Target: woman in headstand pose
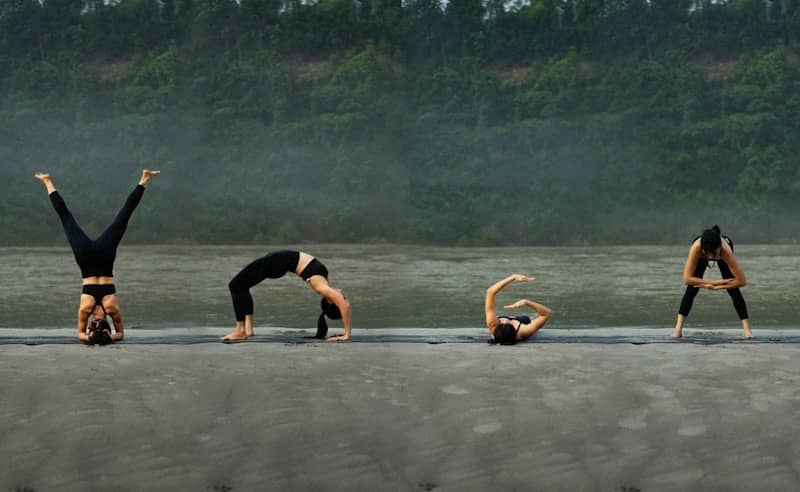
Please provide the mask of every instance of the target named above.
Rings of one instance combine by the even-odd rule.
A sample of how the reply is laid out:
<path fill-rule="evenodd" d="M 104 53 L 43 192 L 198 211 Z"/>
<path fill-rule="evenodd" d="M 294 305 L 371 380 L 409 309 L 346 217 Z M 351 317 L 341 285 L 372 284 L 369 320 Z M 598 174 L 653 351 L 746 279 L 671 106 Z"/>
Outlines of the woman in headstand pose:
<path fill-rule="evenodd" d="M 485 300 L 485 319 L 487 327 L 492 335 L 491 343 L 497 343 L 505 345 L 513 345 L 518 341 L 522 341 L 533 335 L 544 326 L 549 319 L 552 312 L 548 307 L 526 299 L 522 299 L 512 304 L 503 307 L 507 309 L 513 309 L 527 306 L 539 315 L 533 320 L 527 316 L 497 316 L 495 301 L 496 296 L 501 290 L 514 281 L 521 282 L 532 282 L 536 278 L 518 274 L 515 274 L 497 282 L 487 289 Z"/>
<path fill-rule="evenodd" d="M 302 278 L 310 288 L 322 296 L 321 305 L 322 313 L 318 318 L 316 338 L 325 338 L 328 328 L 325 317 L 343 320 L 344 333 L 333 335 L 327 338 L 330 341 L 342 341 L 349 340 L 351 335 L 351 305 L 343 292 L 330 286 L 328 279 L 328 270 L 322 263 L 307 253 L 298 251 L 282 250 L 272 252 L 254 261 L 242 269 L 229 283 L 236 319 L 236 329 L 221 339 L 225 341 L 233 341 L 244 340 L 253 335 L 254 304 L 249 289 L 267 278 L 279 278 L 290 272 Z"/>
<path fill-rule="evenodd" d="M 88 343 L 102 342 L 97 336 L 102 330 L 90 329 L 95 323 L 89 323 L 89 316 L 94 313 L 94 321 L 111 316 L 116 332 L 104 341 L 118 341 L 124 338 L 124 327 L 114 284 L 113 269 L 117 248 L 125 232 L 129 220 L 140 200 L 149 181 L 161 172 L 144 169 L 138 184 L 129 196 L 114 220 L 96 240 L 89 239 L 68 209 L 65 202 L 56 189 L 49 174 L 35 174 L 36 179 L 40 180 L 45 186 L 52 204 L 58 214 L 77 263 L 81 271 L 83 287 L 78 311 L 77 330 L 79 340 Z"/>
<path fill-rule="evenodd" d="M 691 244 L 688 257 L 685 264 L 683 278 L 687 286 L 681 302 L 675 328 L 671 336 L 673 338 L 681 338 L 684 323 L 692 307 L 694 299 L 700 288 L 712 290 L 726 290 L 742 323 L 744 338 L 749 339 L 753 338 L 746 304 L 740 289 L 746 285 L 745 275 L 734 255 L 732 239 L 720 233 L 720 228 L 716 225 L 710 229 L 706 229 Z M 716 262 L 723 278 L 719 280 L 704 280 L 703 276 L 710 262 Z"/>

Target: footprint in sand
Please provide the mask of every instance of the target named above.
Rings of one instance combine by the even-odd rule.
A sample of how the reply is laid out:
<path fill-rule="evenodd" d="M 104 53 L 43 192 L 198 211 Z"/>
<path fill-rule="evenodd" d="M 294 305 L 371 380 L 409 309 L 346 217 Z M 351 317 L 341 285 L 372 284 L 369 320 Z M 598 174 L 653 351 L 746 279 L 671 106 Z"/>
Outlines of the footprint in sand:
<path fill-rule="evenodd" d="M 465 395 L 471 393 L 465 389 L 458 386 L 452 385 L 448 385 L 440 388 L 440 390 L 447 394 L 456 395 Z"/>
<path fill-rule="evenodd" d="M 647 411 L 638 411 L 636 412 L 632 412 L 619 419 L 618 424 L 619 427 L 630 430 L 641 430 L 647 427 L 646 419 Z"/>
<path fill-rule="evenodd" d="M 698 436 L 703 434 L 707 431 L 707 427 L 703 423 L 699 422 L 693 423 L 682 423 L 679 427 L 677 431 L 678 434 L 685 437 L 691 437 Z"/>
<path fill-rule="evenodd" d="M 760 394 L 755 394 L 751 396 L 751 400 L 750 404 L 751 408 L 757 411 L 762 412 L 767 412 L 769 409 L 769 404 L 766 395 Z"/>
<path fill-rule="evenodd" d="M 657 399 L 665 399 L 674 397 L 674 393 L 662 386 L 657 385 L 644 384 L 640 386 L 641 391 L 652 398 Z"/>
<path fill-rule="evenodd" d="M 487 434 L 495 432 L 501 429 L 502 425 L 496 422 L 492 422 L 490 423 L 485 423 L 476 425 L 473 427 L 473 431 L 480 434 Z"/>

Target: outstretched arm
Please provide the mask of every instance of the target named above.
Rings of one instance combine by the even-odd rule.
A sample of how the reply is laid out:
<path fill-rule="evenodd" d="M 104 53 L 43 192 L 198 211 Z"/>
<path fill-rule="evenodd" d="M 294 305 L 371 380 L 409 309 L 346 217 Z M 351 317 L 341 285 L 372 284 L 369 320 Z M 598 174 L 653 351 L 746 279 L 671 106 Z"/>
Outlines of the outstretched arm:
<path fill-rule="evenodd" d="M 513 274 L 495 283 L 487 289 L 485 299 L 485 320 L 487 327 L 491 330 L 496 326 L 497 322 L 496 304 L 495 297 L 501 290 L 514 281 L 523 282 L 531 282 L 535 280 L 535 277 L 530 277 L 519 274 Z"/>
<path fill-rule="evenodd" d="M 518 308 L 523 306 L 527 306 L 536 312 L 539 316 L 527 324 L 520 326 L 517 336 L 519 340 L 523 340 L 531 336 L 544 326 L 549 319 L 552 313 L 552 310 L 546 306 L 526 299 L 522 299 L 510 305 L 504 306 L 505 308 L 510 309 Z"/>

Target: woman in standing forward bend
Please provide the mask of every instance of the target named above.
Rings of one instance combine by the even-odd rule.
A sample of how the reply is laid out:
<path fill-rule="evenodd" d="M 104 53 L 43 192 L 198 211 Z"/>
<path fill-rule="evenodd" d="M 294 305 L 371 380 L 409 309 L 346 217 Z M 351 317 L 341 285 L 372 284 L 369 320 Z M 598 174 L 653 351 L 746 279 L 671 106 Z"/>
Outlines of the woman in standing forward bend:
<path fill-rule="evenodd" d="M 40 180 L 45 186 L 52 204 L 59 217 L 77 263 L 81 271 L 83 287 L 78 311 L 77 330 L 79 340 L 90 344 L 122 340 L 124 336 L 124 328 L 113 276 L 113 266 L 115 261 L 117 248 L 126 230 L 129 219 L 142 198 L 146 185 L 161 172 L 144 169 L 138 184 L 131 193 L 114 220 L 96 240 L 89 239 L 67 207 L 65 202 L 56 189 L 49 174 L 35 174 L 36 179 Z M 105 335 L 105 330 L 89 329 L 95 324 L 89 322 L 89 314 L 93 314 L 94 322 L 111 315 L 115 330 L 114 334 L 97 340 L 97 335 Z"/>
<path fill-rule="evenodd" d="M 491 343 L 497 343 L 505 345 L 512 345 L 519 341 L 523 341 L 534 334 L 543 327 L 550 317 L 552 312 L 548 307 L 526 299 L 519 300 L 512 304 L 503 307 L 507 309 L 513 309 L 527 306 L 539 315 L 535 319 L 525 316 L 517 316 L 497 315 L 495 298 L 500 291 L 508 285 L 515 281 L 520 282 L 533 282 L 536 278 L 518 274 L 515 274 L 497 282 L 487 289 L 485 300 L 485 319 L 487 327 L 492 335 Z"/>
<path fill-rule="evenodd" d="M 749 339 L 753 338 L 746 304 L 740 289 L 746 285 L 745 275 L 736 258 L 733 251 L 733 242 L 729 237 L 722 235 L 719 227 L 716 225 L 709 229 L 704 230 L 701 235 L 692 242 L 685 265 L 683 279 L 687 287 L 680 305 L 675 328 L 671 336 L 673 338 L 681 338 L 684 323 L 692 307 L 694 299 L 700 288 L 712 290 L 726 290 L 742 323 L 744 339 Z M 723 278 L 719 280 L 706 280 L 702 278 L 711 261 L 716 263 Z"/>
<path fill-rule="evenodd" d="M 331 287 L 328 280 L 328 269 L 312 255 L 299 251 L 282 250 L 272 252 L 250 263 L 235 276 L 229 284 L 236 318 L 236 329 L 221 339 L 225 341 L 235 341 L 244 340 L 253 335 L 254 305 L 249 289 L 267 278 L 279 278 L 290 272 L 301 278 L 316 292 L 321 296 L 321 307 L 322 313 L 318 318 L 316 338 L 325 338 L 328 328 L 325 317 L 343 320 L 344 333 L 328 337 L 328 341 L 342 341 L 349 340 L 351 335 L 351 306 L 345 294 L 339 289 Z"/>

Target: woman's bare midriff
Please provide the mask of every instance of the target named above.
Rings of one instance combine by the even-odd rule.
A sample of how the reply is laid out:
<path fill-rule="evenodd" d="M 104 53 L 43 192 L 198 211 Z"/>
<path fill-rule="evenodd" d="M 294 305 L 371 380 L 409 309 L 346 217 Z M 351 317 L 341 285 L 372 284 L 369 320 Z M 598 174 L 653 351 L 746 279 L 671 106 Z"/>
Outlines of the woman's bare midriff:
<path fill-rule="evenodd" d="M 82 279 L 82 285 L 103 285 L 114 284 L 114 278 L 106 276 L 95 276 L 91 277 L 87 277 Z"/>
<path fill-rule="evenodd" d="M 298 263 L 294 273 L 299 276 L 308 265 L 314 258 L 313 256 L 308 254 L 301 251 L 299 255 Z"/>

